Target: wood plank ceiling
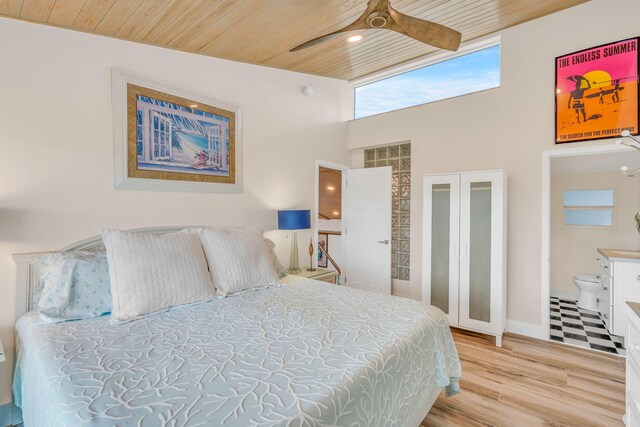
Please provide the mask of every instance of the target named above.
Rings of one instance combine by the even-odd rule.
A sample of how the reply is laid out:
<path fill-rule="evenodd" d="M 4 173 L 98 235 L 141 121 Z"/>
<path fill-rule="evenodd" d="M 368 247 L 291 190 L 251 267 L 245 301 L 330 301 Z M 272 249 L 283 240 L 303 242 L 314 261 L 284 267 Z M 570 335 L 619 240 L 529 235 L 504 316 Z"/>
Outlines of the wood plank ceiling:
<path fill-rule="evenodd" d="M 336 78 L 350 80 L 423 56 L 438 50 L 400 34 L 384 30 L 366 30 L 360 33 L 365 37 L 358 43 L 347 43 L 348 33 L 323 44 L 300 52 L 290 53 L 289 49 L 307 40 L 341 28 L 356 19 L 366 9 L 366 0 L 0 0 L 0 15 L 40 23 L 210 56 Z M 449 26 L 463 34 L 463 42 L 589 1 L 583 0 L 392 0 L 393 7 L 404 13 Z"/>

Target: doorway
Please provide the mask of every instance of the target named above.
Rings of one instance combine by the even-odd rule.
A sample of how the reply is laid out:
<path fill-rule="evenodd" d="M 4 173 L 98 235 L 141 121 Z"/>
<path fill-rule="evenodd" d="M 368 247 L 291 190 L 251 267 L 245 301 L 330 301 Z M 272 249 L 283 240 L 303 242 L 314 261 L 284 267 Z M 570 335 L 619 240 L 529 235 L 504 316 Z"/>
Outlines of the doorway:
<path fill-rule="evenodd" d="M 316 160 L 316 178 L 313 241 L 315 250 L 320 256 L 315 258 L 314 263 L 319 270 L 324 268 L 326 255 L 326 270 L 318 272 L 332 274 L 331 270 L 337 272 L 341 284 L 365 290 L 387 294 L 391 294 L 391 272 L 392 168 L 388 166 L 359 169 L 352 169 L 347 166 Z"/>
<path fill-rule="evenodd" d="M 612 319 L 624 311 L 624 302 L 616 301 L 608 272 L 610 268 L 602 251 L 608 249 L 640 250 L 640 238 L 634 218 L 640 207 L 640 178 L 631 172 L 623 173 L 623 166 L 635 172 L 640 168 L 640 151 L 613 145 L 598 146 L 548 151 L 543 154 L 543 252 L 542 321 L 544 328 L 544 338 L 570 345 L 624 355 L 624 339 L 620 321 L 616 328 Z M 617 289 L 622 291 L 622 284 Z"/>
<path fill-rule="evenodd" d="M 343 233 L 344 229 L 343 213 L 344 199 L 343 189 L 345 178 L 344 171 L 349 170 L 348 166 L 317 160 L 316 165 L 315 212 L 313 241 L 316 254 L 314 258 L 314 266 L 320 269 L 325 269 L 337 272 L 336 283 L 342 284 L 340 280 L 344 275 Z"/>

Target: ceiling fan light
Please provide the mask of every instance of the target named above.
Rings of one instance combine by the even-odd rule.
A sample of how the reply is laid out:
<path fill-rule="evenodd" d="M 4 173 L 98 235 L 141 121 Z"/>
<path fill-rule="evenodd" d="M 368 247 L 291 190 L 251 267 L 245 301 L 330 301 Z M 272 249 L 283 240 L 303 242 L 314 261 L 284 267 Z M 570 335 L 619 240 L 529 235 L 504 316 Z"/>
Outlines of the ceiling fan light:
<path fill-rule="evenodd" d="M 348 42 L 353 43 L 360 41 L 363 37 L 362 35 L 358 34 L 356 35 L 350 36 L 347 40 Z"/>
<path fill-rule="evenodd" d="M 351 24 L 327 34 L 317 37 L 290 49 L 291 53 L 315 46 L 332 39 L 343 33 L 368 29 L 385 29 L 397 32 L 423 43 L 439 48 L 454 51 L 458 51 L 463 34 L 446 26 L 408 15 L 404 15 L 391 7 L 388 0 L 368 0 L 367 9 Z M 353 43 L 358 40 L 354 36 L 348 40 Z"/>

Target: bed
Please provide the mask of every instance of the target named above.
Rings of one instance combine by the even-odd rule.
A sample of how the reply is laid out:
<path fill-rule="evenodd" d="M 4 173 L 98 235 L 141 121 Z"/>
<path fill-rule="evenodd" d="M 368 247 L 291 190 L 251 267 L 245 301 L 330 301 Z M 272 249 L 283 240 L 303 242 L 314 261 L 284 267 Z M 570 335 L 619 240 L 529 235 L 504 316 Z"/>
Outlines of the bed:
<path fill-rule="evenodd" d="M 444 312 L 409 299 L 373 294 L 341 286 L 289 276 L 280 285 L 157 313 L 125 324 L 111 324 L 107 317 L 41 325 L 36 312 L 29 311 L 16 322 L 18 356 L 14 386 L 15 403 L 22 408 L 25 426 L 145 426 L 252 425 L 418 426 L 444 387 L 448 395 L 457 393 L 461 367 Z M 16 257 L 27 309 L 32 303 L 32 279 L 29 272 L 29 257 Z M 88 241 L 79 246 L 99 248 L 99 241 Z"/>

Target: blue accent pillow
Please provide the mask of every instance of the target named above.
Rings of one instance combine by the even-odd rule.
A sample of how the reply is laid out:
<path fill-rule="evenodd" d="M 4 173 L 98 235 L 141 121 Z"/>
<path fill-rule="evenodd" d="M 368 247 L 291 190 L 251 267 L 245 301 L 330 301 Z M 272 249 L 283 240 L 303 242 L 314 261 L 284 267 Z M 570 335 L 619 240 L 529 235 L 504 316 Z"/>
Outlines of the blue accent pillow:
<path fill-rule="evenodd" d="M 48 322 L 54 322 L 84 319 L 98 317 L 111 312 L 112 308 L 112 301 L 108 262 L 105 252 L 81 251 L 72 251 L 68 252 L 57 252 L 39 258 L 32 263 L 39 281 L 39 295 L 37 308 L 43 319 Z"/>

